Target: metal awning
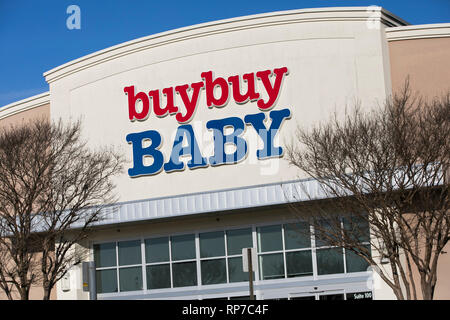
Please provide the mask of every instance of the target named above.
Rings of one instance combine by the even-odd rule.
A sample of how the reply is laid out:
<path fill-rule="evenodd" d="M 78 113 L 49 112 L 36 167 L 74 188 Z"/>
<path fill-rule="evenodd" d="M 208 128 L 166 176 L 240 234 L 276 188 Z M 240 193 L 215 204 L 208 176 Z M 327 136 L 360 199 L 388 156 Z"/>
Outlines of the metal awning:
<path fill-rule="evenodd" d="M 105 208 L 103 214 L 103 219 L 95 224 L 96 226 L 125 223 L 198 214 L 213 212 L 225 211 L 282 204 L 286 204 L 290 202 L 299 202 L 326 198 L 325 194 L 317 181 L 310 179 L 306 179 L 279 183 L 260 185 L 199 193 L 179 195 L 173 196 L 118 203 Z"/>

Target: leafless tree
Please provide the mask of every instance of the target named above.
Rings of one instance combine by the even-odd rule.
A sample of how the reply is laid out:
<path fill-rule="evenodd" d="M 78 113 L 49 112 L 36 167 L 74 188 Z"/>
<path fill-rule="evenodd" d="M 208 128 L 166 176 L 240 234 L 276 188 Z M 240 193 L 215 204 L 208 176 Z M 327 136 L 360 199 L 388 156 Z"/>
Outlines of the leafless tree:
<path fill-rule="evenodd" d="M 21 299 L 28 299 L 31 285 L 42 285 L 44 290 L 43 299 L 49 299 L 55 285 L 66 273 L 71 266 L 80 262 L 83 253 L 76 249 L 76 244 L 86 238 L 93 224 L 101 219 L 104 207 L 111 204 L 115 201 L 113 177 L 122 171 L 123 159 L 118 152 L 111 148 L 92 150 L 87 147 L 87 143 L 81 137 L 81 121 L 65 125 L 63 122 L 52 123 L 46 120 L 39 119 L 20 125 L 0 128 L 0 286 L 10 300 L 14 297 L 13 292 L 17 292 Z"/>
<path fill-rule="evenodd" d="M 380 106 L 364 113 L 358 104 L 343 116 L 335 113 L 332 120 L 309 129 L 298 127 L 297 133 L 288 146 L 287 157 L 291 163 L 319 183 L 324 200 L 310 198 L 312 206 L 298 205 L 292 206 L 296 214 L 313 225 L 316 237 L 334 246 L 342 247 L 358 256 L 376 269 L 381 277 L 392 289 L 398 299 L 418 299 L 420 289 L 422 299 L 432 299 L 437 281 L 437 267 L 439 258 L 449 239 L 450 224 L 449 203 L 450 108 L 450 92 L 430 100 L 420 98 L 417 94 L 413 95 L 406 80 L 404 89 Z"/>

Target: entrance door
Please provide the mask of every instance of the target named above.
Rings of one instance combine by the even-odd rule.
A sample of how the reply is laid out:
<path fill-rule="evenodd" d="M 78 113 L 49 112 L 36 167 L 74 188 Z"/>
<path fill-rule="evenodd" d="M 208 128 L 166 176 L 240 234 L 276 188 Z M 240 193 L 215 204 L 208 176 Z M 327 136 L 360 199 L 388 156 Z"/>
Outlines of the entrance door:
<path fill-rule="evenodd" d="M 322 294 L 319 294 L 319 300 L 333 301 L 334 300 L 345 300 L 344 295 L 344 293 L 326 293 Z"/>
<path fill-rule="evenodd" d="M 302 293 L 290 294 L 290 300 L 329 300 L 327 301 L 336 300 L 345 300 L 343 290 L 335 290 L 331 291 L 309 292 Z"/>

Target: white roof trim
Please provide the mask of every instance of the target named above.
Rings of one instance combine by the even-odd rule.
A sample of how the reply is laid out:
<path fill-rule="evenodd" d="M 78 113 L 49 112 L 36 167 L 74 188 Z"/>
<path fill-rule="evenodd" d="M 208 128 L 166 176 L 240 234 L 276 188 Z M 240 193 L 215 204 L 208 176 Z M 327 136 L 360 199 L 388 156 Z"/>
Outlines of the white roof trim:
<path fill-rule="evenodd" d="M 48 71 L 43 74 L 48 84 L 71 74 L 104 62 L 139 51 L 161 46 L 175 42 L 187 40 L 198 37 L 203 37 L 217 33 L 238 31 L 244 29 L 261 27 L 285 23 L 311 22 L 318 21 L 363 21 L 374 20 L 379 21 L 388 27 L 408 24 L 407 22 L 380 7 L 374 6 L 367 7 L 340 7 L 307 9 L 283 11 L 252 15 L 210 22 L 172 30 L 140 38 L 101 50 L 69 62 Z"/>
<path fill-rule="evenodd" d="M 0 107 L 0 119 L 6 118 L 15 114 L 44 105 L 50 103 L 50 92 L 45 92 L 19 101 L 17 101 L 2 107 Z"/>
<path fill-rule="evenodd" d="M 413 39 L 433 38 L 442 37 L 450 37 L 450 23 L 443 23 L 439 24 L 430 24 L 420 25 L 406 26 L 392 27 L 386 28 L 386 36 L 388 41 L 408 40 Z"/>
<path fill-rule="evenodd" d="M 254 186 L 234 189 L 182 195 L 176 196 L 120 203 L 105 208 L 103 220 L 94 224 L 98 226 L 134 222 L 191 215 L 196 214 L 215 212 L 274 205 L 286 204 L 290 202 L 308 201 L 314 199 L 324 199 L 325 195 L 317 181 L 308 179 L 309 180 L 300 180 L 274 184 Z"/>

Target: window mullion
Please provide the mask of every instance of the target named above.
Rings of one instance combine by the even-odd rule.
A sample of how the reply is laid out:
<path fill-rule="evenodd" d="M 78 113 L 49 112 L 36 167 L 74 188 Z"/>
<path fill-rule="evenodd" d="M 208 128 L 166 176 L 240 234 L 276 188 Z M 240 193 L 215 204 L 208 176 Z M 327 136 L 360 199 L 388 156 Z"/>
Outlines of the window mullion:
<path fill-rule="evenodd" d="M 252 226 L 252 237 L 253 243 L 252 247 L 255 248 L 256 252 L 257 260 L 255 263 L 257 264 L 255 270 L 256 268 L 255 277 L 255 281 L 257 284 L 260 280 L 260 270 L 259 265 L 260 267 L 259 260 L 259 252 L 258 241 L 257 230 L 256 226 Z M 262 265 L 261 268 L 262 270 Z"/>
<path fill-rule="evenodd" d="M 341 250 L 341 252 L 343 256 L 343 260 L 344 274 L 348 273 L 347 272 L 346 261 L 346 251 L 344 247 L 342 245 Z M 344 233 L 344 224 L 343 219 L 342 217 L 340 221 L 341 232 L 341 236 L 343 239 Z"/>
<path fill-rule="evenodd" d="M 285 240 L 284 233 L 285 225 L 281 225 L 282 244 L 282 246 L 283 261 L 284 269 L 284 278 L 287 278 L 287 266 L 286 262 L 285 245 Z"/>
<path fill-rule="evenodd" d="M 200 248 L 199 233 L 196 233 L 195 236 L 195 246 L 196 258 L 195 258 L 197 274 L 197 286 L 202 286 L 201 270 L 200 253 Z"/>
<path fill-rule="evenodd" d="M 119 269 L 119 265 L 118 248 L 118 243 L 116 240 L 115 244 L 116 260 L 116 269 L 117 287 L 117 292 L 120 292 L 120 286 Z"/>
<path fill-rule="evenodd" d="M 142 279 L 142 284 L 143 288 L 141 288 L 145 291 L 147 291 L 147 286 L 148 288 L 146 275 L 147 274 L 146 269 L 147 271 L 146 265 L 145 246 L 145 242 L 143 238 L 141 238 L 141 261 Z"/>
<path fill-rule="evenodd" d="M 224 232 L 225 249 L 225 258 L 226 274 L 226 283 L 230 283 L 229 279 L 228 264 L 228 252 L 227 239 L 227 235 L 225 231 Z"/>
<path fill-rule="evenodd" d="M 172 262 L 172 252 L 171 247 L 172 247 L 171 243 L 172 237 L 168 237 L 169 247 L 169 263 L 170 279 L 171 284 L 170 288 L 173 288 L 173 279 Z"/>
<path fill-rule="evenodd" d="M 311 247 L 311 252 L 313 271 L 313 279 L 317 279 L 318 273 L 317 265 L 316 250 L 316 245 L 314 233 L 315 231 L 313 225 L 310 225 L 310 229 Z"/>

